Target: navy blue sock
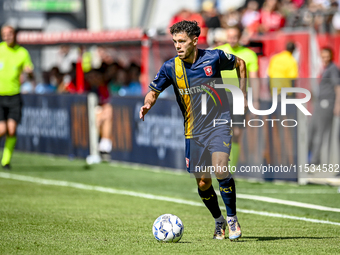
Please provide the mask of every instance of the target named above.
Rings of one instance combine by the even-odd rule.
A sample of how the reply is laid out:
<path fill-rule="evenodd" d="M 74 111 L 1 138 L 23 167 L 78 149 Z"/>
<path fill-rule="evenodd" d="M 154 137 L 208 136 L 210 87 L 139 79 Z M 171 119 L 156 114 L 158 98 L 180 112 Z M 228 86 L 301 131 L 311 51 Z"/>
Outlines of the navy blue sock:
<path fill-rule="evenodd" d="M 222 179 L 217 179 L 219 183 L 220 188 L 220 192 L 223 200 L 225 204 L 227 212 L 227 216 L 231 217 L 236 215 L 236 192 L 234 179 L 231 176 L 230 178 Z"/>
<path fill-rule="evenodd" d="M 198 188 L 198 193 L 200 196 L 202 200 L 211 213 L 212 215 L 215 219 L 221 216 L 221 211 L 218 204 L 217 196 L 212 185 L 207 189 L 208 190 L 202 191 Z"/>

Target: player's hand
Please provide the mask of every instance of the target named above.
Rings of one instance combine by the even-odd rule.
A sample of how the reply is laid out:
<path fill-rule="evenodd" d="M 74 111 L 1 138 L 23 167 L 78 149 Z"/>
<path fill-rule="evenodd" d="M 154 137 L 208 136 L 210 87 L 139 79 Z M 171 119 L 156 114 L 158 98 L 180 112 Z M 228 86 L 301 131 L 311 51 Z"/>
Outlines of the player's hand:
<path fill-rule="evenodd" d="M 144 122 L 144 117 L 150 109 L 151 107 L 152 106 L 148 103 L 147 103 L 141 107 L 140 112 L 140 120 L 141 118 Z"/>
<path fill-rule="evenodd" d="M 334 108 L 333 111 L 334 116 L 338 116 L 339 118 L 340 114 L 340 104 L 338 103 L 336 103 Z"/>
<path fill-rule="evenodd" d="M 24 68 L 24 72 L 29 74 L 30 73 L 34 72 L 33 71 L 33 70 L 30 66 L 27 66 Z"/>

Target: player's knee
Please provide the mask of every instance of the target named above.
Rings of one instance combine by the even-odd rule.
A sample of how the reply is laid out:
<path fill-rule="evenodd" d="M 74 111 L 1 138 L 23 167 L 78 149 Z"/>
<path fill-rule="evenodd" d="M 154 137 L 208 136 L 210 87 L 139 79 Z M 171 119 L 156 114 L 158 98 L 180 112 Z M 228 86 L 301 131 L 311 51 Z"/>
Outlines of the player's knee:
<path fill-rule="evenodd" d="M 226 167 L 221 171 L 217 171 L 216 170 L 215 175 L 217 179 L 224 179 L 229 177 L 230 175 L 229 171 L 227 167 Z"/>
<path fill-rule="evenodd" d="M 197 184 L 198 184 L 198 188 L 203 191 L 207 190 L 210 186 L 211 186 L 212 182 L 210 178 L 206 178 L 208 179 L 200 179 Z"/>
<path fill-rule="evenodd" d="M 7 131 L 7 135 L 10 136 L 15 136 L 16 134 L 16 130 L 14 129 L 8 129 Z"/>
<path fill-rule="evenodd" d="M 5 134 L 6 136 L 7 130 L 6 128 L 0 128 L 0 137 L 4 136 Z"/>
<path fill-rule="evenodd" d="M 113 108 L 111 104 L 107 104 L 103 105 L 103 111 L 104 115 L 103 113 L 105 119 L 110 119 L 108 120 L 112 119 L 113 113 Z"/>
<path fill-rule="evenodd" d="M 0 124 L 0 137 L 5 135 L 7 132 L 6 124 L 5 121 L 1 121 Z"/>

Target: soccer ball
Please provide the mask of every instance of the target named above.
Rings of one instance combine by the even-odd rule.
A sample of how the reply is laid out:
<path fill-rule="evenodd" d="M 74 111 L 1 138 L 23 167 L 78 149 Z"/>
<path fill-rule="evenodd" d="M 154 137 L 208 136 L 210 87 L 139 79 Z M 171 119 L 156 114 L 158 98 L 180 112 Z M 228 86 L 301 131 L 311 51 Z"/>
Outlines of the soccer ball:
<path fill-rule="evenodd" d="M 176 215 L 170 214 L 163 214 L 156 219 L 153 225 L 153 229 L 152 229 L 154 237 L 159 241 L 168 242 L 178 242 L 181 238 L 183 234 L 184 230 L 184 227 L 182 222 Z"/>

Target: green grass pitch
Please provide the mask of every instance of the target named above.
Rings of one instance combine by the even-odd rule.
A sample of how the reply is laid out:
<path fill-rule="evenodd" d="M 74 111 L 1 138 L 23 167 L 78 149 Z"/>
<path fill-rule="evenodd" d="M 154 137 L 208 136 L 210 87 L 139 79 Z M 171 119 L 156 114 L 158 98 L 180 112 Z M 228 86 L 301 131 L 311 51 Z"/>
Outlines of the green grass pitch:
<path fill-rule="evenodd" d="M 206 208 L 183 204 L 108 193 L 62 186 L 54 186 L 10 179 L 0 178 L 0 254 L 307 254 L 338 254 L 340 250 L 340 226 L 249 214 L 239 212 L 238 216 L 242 227 L 243 236 L 239 241 L 219 240 L 212 240 L 214 222 Z M 153 169 L 143 166 L 139 167 L 116 163 L 95 165 L 88 168 L 82 160 L 69 160 L 63 157 L 55 157 L 15 152 L 12 170 L 0 172 L 53 180 L 65 181 L 137 192 L 201 202 L 196 192 L 196 182 L 187 174 Z M 340 195 L 335 187 L 315 185 L 299 186 L 294 184 L 254 183 L 242 180 L 236 180 L 237 193 L 250 194 L 319 205 L 336 208 L 340 208 Z M 291 206 L 244 199 L 237 199 L 237 208 L 282 214 L 336 222 L 340 222 L 340 213 Z M 179 243 L 158 243 L 152 235 L 152 223 L 160 214 L 171 213 L 180 217 L 184 224 L 184 235 Z M 214 188 L 218 189 L 218 184 L 214 180 Z"/>

